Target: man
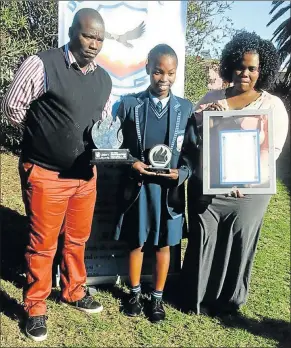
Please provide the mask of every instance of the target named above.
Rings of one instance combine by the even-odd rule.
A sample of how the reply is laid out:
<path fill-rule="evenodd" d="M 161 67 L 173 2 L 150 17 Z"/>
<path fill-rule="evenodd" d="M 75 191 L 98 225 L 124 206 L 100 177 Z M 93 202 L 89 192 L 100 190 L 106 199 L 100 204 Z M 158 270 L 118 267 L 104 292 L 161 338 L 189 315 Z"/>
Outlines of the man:
<path fill-rule="evenodd" d="M 86 271 L 84 261 L 85 242 L 89 239 L 96 196 L 96 168 L 90 165 L 90 131 L 94 123 L 101 118 L 106 110 L 112 85 L 110 77 L 94 60 L 102 48 L 105 32 L 103 19 L 97 11 L 85 8 L 77 12 L 69 32 L 70 42 L 63 47 L 42 52 L 30 57 L 22 64 L 2 103 L 2 110 L 11 123 L 24 128 L 20 169 L 23 192 L 30 223 L 30 239 L 25 256 L 27 263 L 27 285 L 24 291 L 24 303 L 28 318 L 26 324 L 26 334 L 35 341 L 41 341 L 47 338 L 46 315 L 46 299 L 51 291 L 53 257 L 56 252 L 59 233 L 64 223 L 64 245 L 62 254 L 61 275 L 62 301 L 80 310 L 90 313 L 101 312 L 102 306 L 86 293 L 84 286 L 86 281 Z"/>

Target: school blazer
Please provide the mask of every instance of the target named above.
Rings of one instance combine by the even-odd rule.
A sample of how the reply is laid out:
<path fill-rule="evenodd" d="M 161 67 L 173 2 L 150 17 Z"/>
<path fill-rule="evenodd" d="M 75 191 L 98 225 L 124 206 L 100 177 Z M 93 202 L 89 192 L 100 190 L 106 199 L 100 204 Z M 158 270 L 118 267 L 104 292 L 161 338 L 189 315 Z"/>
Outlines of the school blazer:
<path fill-rule="evenodd" d="M 195 119 L 192 115 L 192 103 L 188 100 L 177 97 L 170 93 L 169 139 L 169 146 L 172 152 L 172 156 L 170 164 L 170 169 L 178 168 L 180 178 L 167 189 L 167 196 L 166 205 L 169 213 L 172 218 L 177 217 L 184 213 L 185 207 L 185 191 L 183 183 L 192 175 L 198 160 L 197 133 L 198 135 Z M 140 93 L 123 97 L 118 109 L 117 114 L 121 122 L 121 127 L 123 134 L 123 141 L 122 148 L 128 148 L 133 161 L 144 161 L 145 139 L 145 133 L 147 129 L 147 117 L 149 105 L 149 92 L 147 90 Z M 143 177 L 138 174 L 132 168 L 124 180 L 122 203 L 122 215 L 126 212 L 138 197 L 143 181 Z"/>

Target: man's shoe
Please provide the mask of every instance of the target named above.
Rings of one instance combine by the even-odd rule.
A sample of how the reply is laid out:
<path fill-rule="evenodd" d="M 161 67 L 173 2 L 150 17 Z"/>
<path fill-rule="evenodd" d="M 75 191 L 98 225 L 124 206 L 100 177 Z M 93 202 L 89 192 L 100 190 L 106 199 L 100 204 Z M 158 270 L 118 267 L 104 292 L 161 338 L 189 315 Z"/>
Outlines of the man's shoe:
<path fill-rule="evenodd" d="M 165 311 L 162 304 L 162 300 L 158 300 L 154 298 L 150 300 L 150 320 L 155 323 L 161 321 L 165 319 Z"/>
<path fill-rule="evenodd" d="M 39 315 L 41 316 L 34 316 L 28 317 L 25 330 L 28 337 L 37 342 L 44 341 L 47 337 L 47 328 L 46 324 L 47 316 L 43 315 Z"/>
<path fill-rule="evenodd" d="M 83 298 L 77 301 L 73 302 L 68 302 L 66 303 L 81 311 L 88 313 L 98 313 L 102 311 L 103 310 L 103 306 L 101 304 L 94 300 L 95 299 L 91 296 L 85 295 Z"/>
<path fill-rule="evenodd" d="M 142 313 L 143 307 L 141 300 L 141 294 L 140 292 L 136 294 L 132 294 L 126 306 L 125 310 L 125 314 L 132 317 L 138 316 Z"/>

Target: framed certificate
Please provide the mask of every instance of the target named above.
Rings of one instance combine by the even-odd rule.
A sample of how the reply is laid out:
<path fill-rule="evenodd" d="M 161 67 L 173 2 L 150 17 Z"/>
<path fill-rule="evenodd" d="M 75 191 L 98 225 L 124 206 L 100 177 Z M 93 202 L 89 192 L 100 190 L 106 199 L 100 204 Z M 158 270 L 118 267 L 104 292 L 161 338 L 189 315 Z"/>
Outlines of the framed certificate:
<path fill-rule="evenodd" d="M 230 130 L 228 131 L 220 131 L 220 184 L 232 185 L 243 184 L 259 184 L 261 180 L 260 171 L 260 155 L 259 132 L 258 130 Z"/>
<path fill-rule="evenodd" d="M 243 194 L 272 194 L 276 193 L 276 172 L 274 152 L 273 133 L 273 123 L 272 110 L 234 110 L 230 111 L 203 111 L 203 194 L 225 194 L 230 192 L 233 187 L 237 187 Z"/>

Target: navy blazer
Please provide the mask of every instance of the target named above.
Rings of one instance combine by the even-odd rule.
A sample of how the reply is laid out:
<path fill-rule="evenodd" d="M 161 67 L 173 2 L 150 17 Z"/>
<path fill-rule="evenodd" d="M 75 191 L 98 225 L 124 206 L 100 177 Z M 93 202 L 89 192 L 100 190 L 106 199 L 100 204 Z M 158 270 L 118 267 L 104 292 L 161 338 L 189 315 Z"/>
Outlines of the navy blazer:
<path fill-rule="evenodd" d="M 192 103 L 185 99 L 177 97 L 170 93 L 169 140 L 169 146 L 172 152 L 172 156 L 170 164 L 171 169 L 177 168 L 179 172 L 179 176 L 178 181 L 169 185 L 166 204 L 170 216 L 174 218 L 184 213 L 185 207 L 185 191 L 183 183 L 191 176 L 197 163 L 198 158 L 197 137 L 197 129 L 194 117 L 190 118 L 192 114 Z M 147 130 L 147 117 L 149 105 L 149 94 L 148 89 L 138 94 L 124 96 L 118 108 L 117 115 L 121 122 L 121 127 L 123 134 L 123 143 L 122 148 L 128 149 L 134 161 L 140 161 L 144 162 L 145 138 L 145 133 Z M 143 184 L 143 176 L 136 175 L 136 171 L 132 170 L 129 174 L 124 186 L 123 195 L 122 212 L 125 213 L 138 197 L 140 189 Z"/>

